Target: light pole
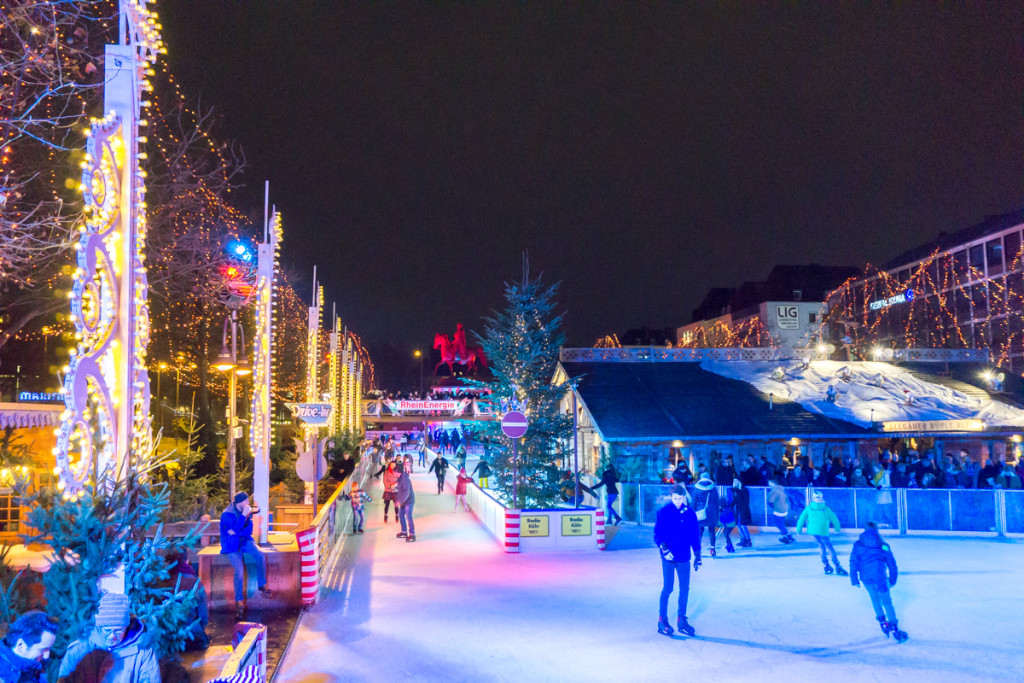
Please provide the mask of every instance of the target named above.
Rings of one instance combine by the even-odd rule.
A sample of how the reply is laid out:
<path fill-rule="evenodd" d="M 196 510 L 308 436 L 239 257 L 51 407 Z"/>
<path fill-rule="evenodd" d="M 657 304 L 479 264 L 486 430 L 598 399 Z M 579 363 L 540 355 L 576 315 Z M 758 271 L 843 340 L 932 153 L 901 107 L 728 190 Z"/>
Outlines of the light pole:
<path fill-rule="evenodd" d="M 413 353 L 414 357 L 418 359 L 419 361 L 420 389 L 420 398 L 425 400 L 424 385 L 423 362 L 423 355 L 420 349 L 416 349 Z"/>
<path fill-rule="evenodd" d="M 235 443 L 237 377 L 250 374 L 251 370 L 245 355 L 244 348 L 239 355 L 237 343 L 238 334 L 242 333 L 244 345 L 244 336 L 237 319 L 237 309 L 232 309 L 230 315 L 225 318 L 222 336 L 222 348 L 213 367 L 223 372 L 229 372 L 229 395 L 227 421 L 228 419 L 226 447 L 229 464 L 230 480 L 230 499 L 234 498 L 236 491 L 236 447 Z M 228 328 L 229 324 L 231 328 L 231 338 L 230 349 L 228 345 Z"/>
<path fill-rule="evenodd" d="M 161 381 L 162 371 L 168 368 L 167 362 L 159 362 L 157 366 L 157 379 L 158 377 L 156 396 L 156 404 L 158 416 L 159 429 L 162 431 L 164 425 L 161 398 Z"/>

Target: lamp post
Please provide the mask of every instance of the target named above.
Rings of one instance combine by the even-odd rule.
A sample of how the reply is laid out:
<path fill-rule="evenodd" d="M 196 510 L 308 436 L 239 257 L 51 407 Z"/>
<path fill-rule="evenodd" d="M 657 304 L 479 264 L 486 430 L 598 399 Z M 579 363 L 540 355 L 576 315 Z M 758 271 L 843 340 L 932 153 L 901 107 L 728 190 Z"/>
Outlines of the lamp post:
<path fill-rule="evenodd" d="M 423 355 L 420 349 L 416 349 L 413 353 L 414 357 L 418 359 L 419 363 L 420 387 L 420 398 L 425 399 L 424 379 L 423 368 Z"/>
<path fill-rule="evenodd" d="M 237 417 L 236 412 L 237 377 L 246 375 L 251 373 L 251 369 L 246 358 L 244 348 L 239 354 L 237 342 L 239 333 L 244 336 L 237 319 L 237 309 L 232 309 L 230 315 L 225 318 L 222 336 L 222 347 L 213 367 L 223 372 L 229 372 L 229 384 L 228 421 L 226 447 L 229 464 L 230 480 L 230 498 L 234 498 L 236 491 L 236 452 L 235 433 Z M 228 348 L 228 328 L 229 324 L 231 329 L 231 342 Z"/>
<path fill-rule="evenodd" d="M 161 400 L 161 381 L 162 371 L 168 368 L 167 362 L 159 362 L 157 366 L 157 381 L 156 404 L 158 417 L 159 429 L 162 431 L 164 425 Z"/>

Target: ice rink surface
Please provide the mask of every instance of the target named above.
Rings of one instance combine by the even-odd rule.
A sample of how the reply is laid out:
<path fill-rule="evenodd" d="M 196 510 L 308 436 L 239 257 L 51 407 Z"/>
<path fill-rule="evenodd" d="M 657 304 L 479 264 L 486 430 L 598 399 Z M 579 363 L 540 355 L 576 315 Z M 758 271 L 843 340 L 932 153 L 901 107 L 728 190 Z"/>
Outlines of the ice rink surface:
<path fill-rule="evenodd" d="M 815 542 L 807 535 L 791 546 L 781 545 L 774 533 L 754 534 L 754 547 L 727 556 L 719 540 L 719 559 L 705 558 L 703 567 L 691 577 L 689 617 L 699 637 L 670 639 L 655 632 L 662 568 L 648 528 L 625 526 L 617 528 L 606 552 L 506 555 L 470 512 L 453 512 L 453 474 L 442 496 L 437 495 L 433 477 L 419 469 L 415 475 L 417 543 L 398 540 L 395 519 L 384 525 L 379 481 L 370 484 L 366 534 L 346 546 L 330 570 L 323 599 L 302 617 L 294 639 L 274 679 L 278 683 L 315 683 L 331 681 L 752 681 L 1024 681 L 1024 540 L 888 536 L 901 571 L 893 596 L 901 628 L 911 635 L 903 645 L 881 634 L 865 590 L 851 586 L 848 577 L 824 576 Z M 857 532 L 847 530 L 835 543 L 844 567 Z"/>

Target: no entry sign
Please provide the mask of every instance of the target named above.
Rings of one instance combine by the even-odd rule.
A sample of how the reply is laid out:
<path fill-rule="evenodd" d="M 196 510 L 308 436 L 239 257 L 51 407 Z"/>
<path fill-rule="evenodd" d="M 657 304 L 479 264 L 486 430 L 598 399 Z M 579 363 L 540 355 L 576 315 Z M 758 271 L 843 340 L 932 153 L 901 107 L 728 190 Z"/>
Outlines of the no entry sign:
<path fill-rule="evenodd" d="M 529 425 L 528 418 L 522 412 L 516 411 L 511 411 L 502 418 L 501 427 L 504 434 L 509 438 L 516 439 L 523 436 L 526 432 Z"/>

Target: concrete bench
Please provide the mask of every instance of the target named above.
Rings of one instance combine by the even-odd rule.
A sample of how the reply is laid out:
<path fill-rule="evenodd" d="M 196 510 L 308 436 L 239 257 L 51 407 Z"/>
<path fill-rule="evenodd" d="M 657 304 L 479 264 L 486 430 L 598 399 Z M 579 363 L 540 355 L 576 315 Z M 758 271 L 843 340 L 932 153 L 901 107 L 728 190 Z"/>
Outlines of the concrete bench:
<path fill-rule="evenodd" d="M 289 535 L 290 542 L 258 547 L 267 562 L 267 583 L 273 594 L 273 598 L 269 600 L 259 595 L 257 589 L 256 572 L 251 565 L 252 559 L 247 560 L 245 572 L 246 594 L 253 600 L 266 607 L 301 606 L 300 577 L 300 554 L 293 536 Z M 211 545 L 199 551 L 199 574 L 208 596 L 210 610 L 234 608 L 233 570 L 229 557 L 220 554 L 220 545 Z"/>

